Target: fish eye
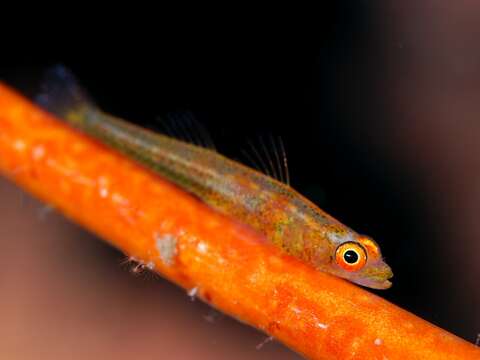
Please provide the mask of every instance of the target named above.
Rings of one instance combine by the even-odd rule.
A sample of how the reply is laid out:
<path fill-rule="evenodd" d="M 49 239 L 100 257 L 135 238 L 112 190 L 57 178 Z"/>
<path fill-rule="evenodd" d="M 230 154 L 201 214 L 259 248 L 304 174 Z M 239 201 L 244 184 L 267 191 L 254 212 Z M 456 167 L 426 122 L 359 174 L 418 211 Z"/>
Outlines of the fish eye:
<path fill-rule="evenodd" d="M 358 271 L 366 264 L 367 256 L 365 249 L 359 244 L 354 242 L 347 242 L 339 245 L 336 251 L 336 260 L 337 264 L 345 270 L 350 271 Z"/>
<path fill-rule="evenodd" d="M 343 257 L 346 263 L 352 265 L 356 264 L 359 260 L 359 256 L 357 252 L 354 250 L 350 249 L 345 252 L 344 251 Z"/>

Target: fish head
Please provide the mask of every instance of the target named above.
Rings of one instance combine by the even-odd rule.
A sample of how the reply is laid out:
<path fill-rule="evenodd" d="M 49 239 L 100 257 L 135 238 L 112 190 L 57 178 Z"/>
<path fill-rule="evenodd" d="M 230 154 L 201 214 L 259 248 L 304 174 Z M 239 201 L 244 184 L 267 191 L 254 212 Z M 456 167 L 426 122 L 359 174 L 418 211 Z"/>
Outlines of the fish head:
<path fill-rule="evenodd" d="M 383 260 L 379 246 L 373 239 L 367 236 L 353 233 L 349 233 L 342 236 L 336 236 L 333 240 L 333 246 L 331 247 L 330 262 L 327 271 L 352 282 L 367 287 L 377 289 L 386 289 L 390 288 L 392 284 L 389 280 L 393 275 L 391 268 Z"/>

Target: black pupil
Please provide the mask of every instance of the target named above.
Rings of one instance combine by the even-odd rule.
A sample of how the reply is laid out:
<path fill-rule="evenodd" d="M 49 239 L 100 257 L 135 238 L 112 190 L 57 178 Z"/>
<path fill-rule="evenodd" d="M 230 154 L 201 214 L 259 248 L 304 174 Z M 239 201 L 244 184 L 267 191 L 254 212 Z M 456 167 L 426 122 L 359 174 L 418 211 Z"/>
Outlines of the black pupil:
<path fill-rule="evenodd" d="M 352 264 L 356 263 L 357 262 L 359 257 L 358 255 L 355 251 L 351 250 L 347 250 L 344 254 L 344 259 L 347 263 Z"/>

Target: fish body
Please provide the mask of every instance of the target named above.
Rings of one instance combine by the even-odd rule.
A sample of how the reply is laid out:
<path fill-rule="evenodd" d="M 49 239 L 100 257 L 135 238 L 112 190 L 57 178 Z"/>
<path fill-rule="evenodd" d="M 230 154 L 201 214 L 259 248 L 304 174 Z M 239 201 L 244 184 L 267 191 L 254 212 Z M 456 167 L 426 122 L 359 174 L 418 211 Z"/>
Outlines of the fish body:
<path fill-rule="evenodd" d="M 193 194 L 214 209 L 254 228 L 274 244 L 289 254 L 296 257 L 318 269 L 341 277 L 364 286 L 381 289 L 390 287 L 391 270 L 383 260 L 378 245 L 370 238 L 358 234 L 329 215 L 289 186 L 273 178 L 230 159 L 213 150 L 200 147 L 138 126 L 103 112 L 90 101 L 65 68 L 55 68 L 46 87 L 46 92 L 40 96 L 40 102 L 48 110 L 74 127 L 140 163 L 185 190 Z"/>

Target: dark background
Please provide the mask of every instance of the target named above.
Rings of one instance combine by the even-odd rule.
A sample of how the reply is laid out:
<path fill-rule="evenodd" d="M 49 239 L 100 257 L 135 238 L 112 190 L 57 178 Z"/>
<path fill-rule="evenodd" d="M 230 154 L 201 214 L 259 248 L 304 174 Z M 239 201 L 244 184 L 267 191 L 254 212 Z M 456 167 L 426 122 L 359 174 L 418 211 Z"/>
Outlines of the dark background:
<path fill-rule="evenodd" d="M 305 17 L 285 9 L 289 16 L 257 12 L 227 11 L 221 16 L 187 16 L 183 11 L 142 15 L 133 12 L 126 17 L 108 16 L 109 23 L 87 11 L 76 20 L 67 16 L 42 22 L 25 34 L 8 38 L 0 62 L 0 78 L 31 97 L 38 93 L 41 76 L 47 67 L 60 63 L 69 66 L 102 109 L 142 125 L 158 128 L 157 118 L 174 111 L 191 110 L 208 129 L 221 153 L 238 158 L 248 141 L 259 134 L 281 134 L 287 148 L 292 186 L 350 227 L 377 240 L 395 275 L 392 289 L 376 293 L 398 305 L 472 342 L 480 330 L 478 263 L 480 224 L 478 220 L 480 194 L 478 150 L 480 146 L 478 60 L 479 6 L 468 2 L 387 2 L 328 2 Z M 18 234 L 16 244 L 40 257 L 39 264 L 0 278 L 0 291 L 18 292 L 16 276 L 21 276 L 25 297 L 51 302 L 54 297 L 47 283 L 53 281 L 63 294 L 92 286 L 91 281 L 98 281 L 108 305 L 119 310 L 106 325 L 98 326 L 103 304 L 90 292 L 89 303 L 76 296 L 70 311 L 90 313 L 89 321 L 80 316 L 70 323 L 58 322 L 55 345 L 82 336 L 91 356 L 112 355 L 116 344 L 105 340 L 105 333 L 117 333 L 126 326 L 142 340 L 119 352 L 123 355 L 148 354 L 164 342 L 155 332 L 179 333 L 178 344 L 201 337 L 209 344 L 186 346 L 210 358 L 229 356 L 294 356 L 278 345 L 267 344 L 259 351 L 254 349 L 263 336 L 217 315 L 213 325 L 202 317 L 210 311 L 207 306 L 191 302 L 183 292 L 162 279 L 143 281 L 117 269 L 121 255 L 74 226 L 47 212 L 40 205 L 15 194 L 9 185 L 2 183 L 3 240 Z M 13 322 L 19 323 L 15 311 L 32 315 L 22 317 L 24 332 L 5 341 L 11 350 L 44 327 L 34 314 L 48 310 L 28 300 L 24 306 L 3 304 Z M 143 307 L 145 326 L 136 323 L 135 303 L 118 304 L 118 292 L 131 299 L 156 298 Z M 31 276 L 50 257 L 54 257 L 61 275 L 56 270 L 34 281 Z M 49 335 L 39 335 L 39 346 L 53 358 L 67 349 L 46 346 Z M 27 243 L 40 241 L 39 231 L 53 243 L 38 253 Z M 11 262 L 25 263 L 25 251 L 11 249 Z M 130 323 L 117 322 L 123 311 L 132 311 Z M 7 232 L 15 220 L 27 232 L 21 237 L 16 226 Z M 103 340 L 92 343 L 86 335 L 93 333 Z M 55 322 L 53 309 L 47 321 Z M 157 323 L 147 315 L 154 313 Z"/>

